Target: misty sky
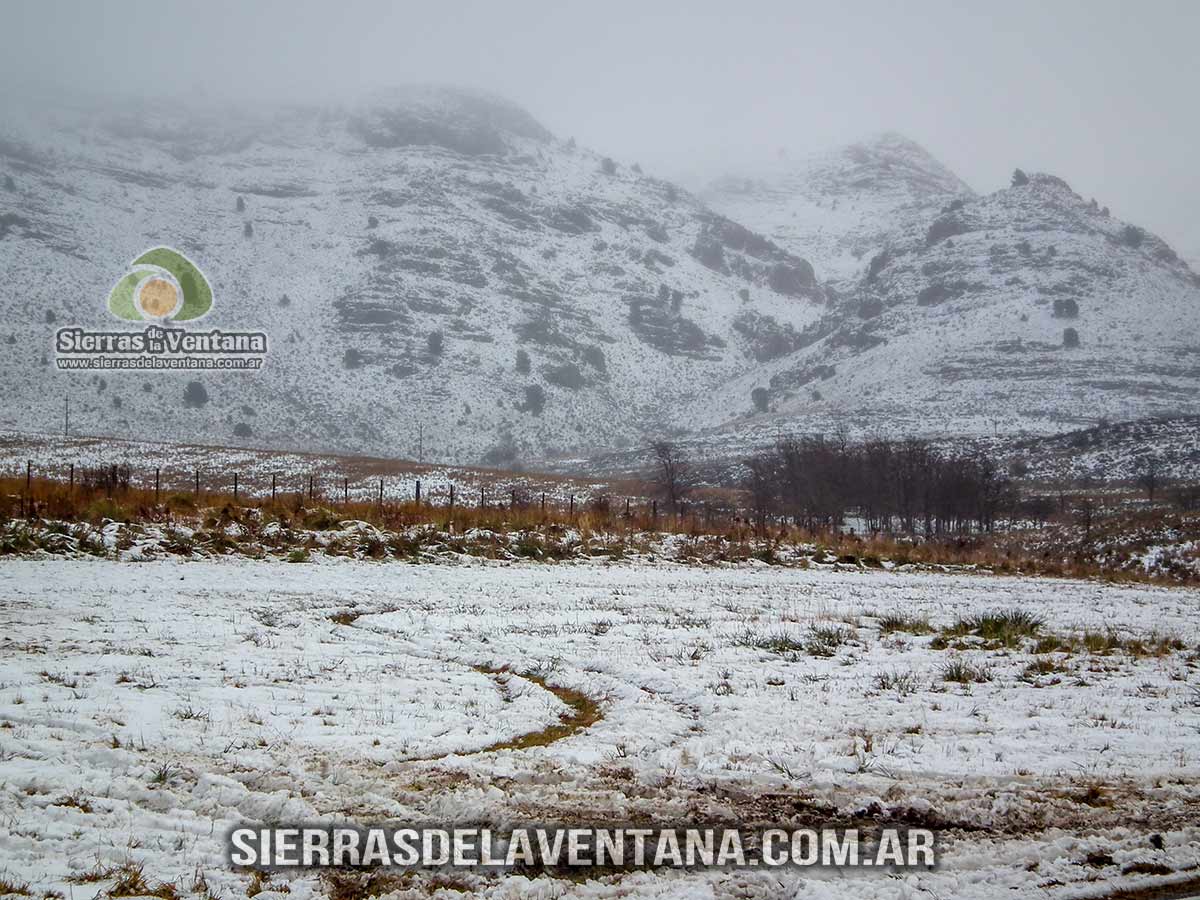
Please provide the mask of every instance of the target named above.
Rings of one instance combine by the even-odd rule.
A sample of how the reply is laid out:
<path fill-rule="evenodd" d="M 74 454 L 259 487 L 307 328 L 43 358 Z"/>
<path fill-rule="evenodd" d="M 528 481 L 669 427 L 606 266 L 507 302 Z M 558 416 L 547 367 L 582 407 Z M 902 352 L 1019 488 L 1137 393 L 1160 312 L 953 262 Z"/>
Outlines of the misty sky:
<path fill-rule="evenodd" d="M 668 178 L 715 175 L 774 155 L 781 146 L 796 155 L 890 128 L 916 138 L 980 192 L 1004 186 L 1014 166 L 1061 175 L 1080 193 L 1112 207 L 1115 214 L 1157 231 L 1194 259 L 1200 259 L 1200 1 L 1150 2 L 858 2 L 538 2 L 281 2 L 6 1 L 0 4 L 0 81 L 7 90 L 58 84 L 113 95 L 192 93 L 286 99 L 339 99 L 398 82 L 449 82 L 487 88 L 521 103 L 556 133 Z"/>

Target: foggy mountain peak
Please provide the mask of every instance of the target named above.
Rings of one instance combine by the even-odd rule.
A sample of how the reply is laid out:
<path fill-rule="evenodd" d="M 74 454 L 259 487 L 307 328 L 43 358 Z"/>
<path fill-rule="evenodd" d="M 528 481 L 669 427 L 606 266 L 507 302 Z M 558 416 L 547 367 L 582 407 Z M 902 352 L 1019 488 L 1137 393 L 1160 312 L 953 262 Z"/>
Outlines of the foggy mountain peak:
<path fill-rule="evenodd" d="M 419 145 L 434 145 L 471 155 L 501 153 L 510 148 L 511 138 L 524 138 L 543 143 L 552 140 L 552 134 L 524 109 L 511 101 L 486 91 L 458 86 L 429 84 L 400 86 L 375 92 L 359 110 L 351 115 L 354 131 L 370 146 L 380 148 Z"/>
<path fill-rule="evenodd" d="M 793 252 L 802 252 L 812 259 L 819 275 L 840 285 L 861 275 L 871 256 L 890 243 L 907 222 L 921 221 L 956 199 L 973 196 L 974 192 L 922 145 L 893 131 L 880 133 L 848 145 L 796 158 L 783 154 L 764 167 L 744 174 L 728 174 L 711 183 L 700 195 L 715 208 L 765 234 Z"/>

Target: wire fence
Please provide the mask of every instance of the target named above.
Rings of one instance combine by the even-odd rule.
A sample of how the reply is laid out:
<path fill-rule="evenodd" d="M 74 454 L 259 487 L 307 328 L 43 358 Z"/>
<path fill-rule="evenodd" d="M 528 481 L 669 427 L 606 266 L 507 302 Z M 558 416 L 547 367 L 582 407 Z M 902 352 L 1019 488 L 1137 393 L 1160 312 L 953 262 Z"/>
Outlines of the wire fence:
<path fill-rule="evenodd" d="M 661 505 L 654 497 L 538 490 L 520 486 L 457 482 L 442 475 L 431 478 L 412 475 L 356 476 L 329 471 L 252 473 L 217 468 L 184 470 L 162 466 L 138 468 L 126 464 L 90 465 L 28 461 L 18 472 L 9 467 L 4 494 L 8 515 L 26 518 L 78 513 L 94 498 L 124 499 L 158 508 L 215 506 L 227 503 L 248 506 L 330 507 L 352 513 L 397 511 L 453 514 L 470 510 L 538 514 L 550 520 L 572 520 L 582 515 L 656 528 L 722 529 L 744 521 L 732 505 L 700 502 Z"/>

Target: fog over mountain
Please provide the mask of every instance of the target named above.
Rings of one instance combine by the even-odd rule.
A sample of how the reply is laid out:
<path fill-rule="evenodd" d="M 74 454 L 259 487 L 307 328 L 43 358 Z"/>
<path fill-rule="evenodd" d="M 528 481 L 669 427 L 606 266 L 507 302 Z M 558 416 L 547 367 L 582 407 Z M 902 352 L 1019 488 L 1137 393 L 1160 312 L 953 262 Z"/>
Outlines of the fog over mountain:
<path fill-rule="evenodd" d="M 0 40 L 0 255 L 6 397 L 0 428 L 56 429 L 65 395 L 74 397 L 77 428 L 96 432 L 397 455 L 410 455 L 417 422 L 432 458 L 507 463 L 636 447 L 664 432 L 740 447 L 794 429 L 937 434 L 1050 433 L 1096 420 L 1198 412 L 1200 284 L 1192 268 L 1200 254 L 1200 186 L 1192 96 L 1200 69 L 1180 21 L 1200 23 L 1195 6 L 1160 4 L 1132 16 L 1124 4 L 1012 4 L 995 13 L 930 3 L 922 16 L 886 3 L 841 10 L 770 3 L 732 21 L 716 6 L 507 9 L 478 3 L 423 9 L 351 1 L 335 17 L 321 4 L 74 5 L 14 8 Z M 273 348 L 263 373 L 89 375 L 55 370 L 52 337 L 61 324 L 105 325 L 104 296 L 132 257 L 155 243 L 176 247 L 200 262 L 218 297 L 209 324 L 266 330 Z M 56 65 L 27 36 L 54 33 Z"/>

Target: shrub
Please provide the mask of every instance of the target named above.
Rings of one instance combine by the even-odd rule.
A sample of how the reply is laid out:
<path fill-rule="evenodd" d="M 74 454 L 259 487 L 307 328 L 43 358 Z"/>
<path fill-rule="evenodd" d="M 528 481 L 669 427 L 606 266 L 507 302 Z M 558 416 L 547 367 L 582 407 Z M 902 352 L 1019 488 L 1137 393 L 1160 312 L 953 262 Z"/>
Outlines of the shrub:
<path fill-rule="evenodd" d="M 1141 246 L 1145 238 L 1145 233 L 1143 229 L 1133 225 L 1127 225 L 1122 229 L 1121 236 L 1121 242 L 1127 246 L 1135 249 Z"/>
<path fill-rule="evenodd" d="M 444 347 L 444 337 L 442 331 L 434 331 L 429 334 L 426 339 L 427 347 L 429 351 L 432 355 L 439 356 L 442 354 Z"/>
<path fill-rule="evenodd" d="M 529 374 L 531 367 L 531 363 L 529 355 L 524 349 L 519 349 L 516 354 L 515 365 L 516 372 L 524 375 Z"/>
<path fill-rule="evenodd" d="M 1079 335 L 1076 329 L 1071 327 L 1066 327 L 1063 332 L 1063 336 L 1062 345 L 1064 349 L 1071 349 L 1080 347 L 1080 340 Z"/>
<path fill-rule="evenodd" d="M 1056 298 L 1053 304 L 1053 313 L 1054 317 L 1072 319 L 1077 318 L 1079 314 L 1079 309 L 1078 302 L 1073 298 Z"/>
<path fill-rule="evenodd" d="M 236 211 L 240 213 L 245 211 L 245 202 L 243 196 L 238 196 L 236 199 L 236 203 L 235 205 Z"/>
<path fill-rule="evenodd" d="M 769 393 L 766 388 L 760 386 L 753 389 L 751 393 L 751 398 L 755 408 L 759 412 L 764 413 L 768 411 L 769 397 Z"/>
<path fill-rule="evenodd" d="M 522 412 L 528 412 L 536 416 L 541 414 L 544 410 L 546 401 L 544 389 L 539 385 L 529 385 L 524 388 L 524 401 L 519 408 Z"/>
<path fill-rule="evenodd" d="M 377 217 L 370 215 L 367 220 L 367 229 L 373 229 L 377 227 L 379 223 Z"/>
<path fill-rule="evenodd" d="M 16 189 L 15 183 L 11 175 L 6 175 L 4 181 L 4 186 L 7 191 L 15 191 Z"/>
<path fill-rule="evenodd" d="M 199 381 L 192 380 L 186 385 L 184 393 L 184 402 L 186 407 L 193 408 L 198 408 L 202 407 L 209 402 L 209 396 L 207 391 Z"/>
<path fill-rule="evenodd" d="M 583 361 L 598 371 L 602 373 L 606 371 L 606 360 L 604 352 L 599 346 L 589 345 L 584 348 L 582 352 Z"/>
<path fill-rule="evenodd" d="M 559 366 L 549 368 L 545 372 L 546 380 L 552 384 L 572 390 L 577 390 L 585 386 L 586 382 L 578 366 L 572 363 L 565 363 Z"/>
<path fill-rule="evenodd" d="M 1015 168 L 1010 182 L 1013 187 L 1020 187 L 1029 183 L 1029 177 L 1019 168 Z"/>
<path fill-rule="evenodd" d="M 355 369 L 363 365 L 365 358 L 361 351 L 355 348 L 347 348 L 343 355 L 342 363 L 344 368 L 349 369 Z"/>
<path fill-rule="evenodd" d="M 604 157 L 601 162 L 601 171 L 606 175 L 613 175 L 616 173 L 617 167 L 614 161 L 608 157 Z"/>
<path fill-rule="evenodd" d="M 251 222 L 247 222 L 244 224 L 243 233 L 244 237 L 249 238 L 253 236 L 253 228 Z"/>
<path fill-rule="evenodd" d="M 253 434 L 252 429 L 246 422 L 239 422 L 234 427 L 233 432 L 235 437 L 244 438 L 250 438 Z"/>

